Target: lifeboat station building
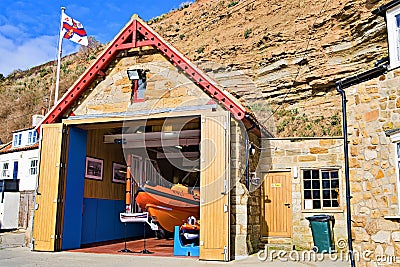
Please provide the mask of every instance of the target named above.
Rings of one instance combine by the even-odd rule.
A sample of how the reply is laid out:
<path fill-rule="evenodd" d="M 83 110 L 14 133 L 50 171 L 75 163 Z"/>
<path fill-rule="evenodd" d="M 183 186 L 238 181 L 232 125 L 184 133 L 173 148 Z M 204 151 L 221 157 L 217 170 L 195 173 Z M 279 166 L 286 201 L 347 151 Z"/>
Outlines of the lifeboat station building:
<path fill-rule="evenodd" d="M 38 129 L 40 133 L 40 158 L 33 231 L 33 249 L 37 251 L 57 251 L 75 249 L 91 244 L 129 238 L 141 238 L 143 234 L 143 223 L 126 223 L 126 229 L 120 219 L 120 212 L 136 212 L 139 208 L 135 199 L 142 185 L 169 187 L 179 185 L 184 194 L 193 196 L 192 202 L 198 200 L 200 226 L 199 249 L 200 259 L 227 261 L 255 252 L 261 235 L 261 189 L 249 189 L 257 186 L 257 177 L 263 175 L 257 165 L 262 145 L 261 136 L 271 137 L 266 129 L 262 128 L 246 105 L 218 84 L 160 36 L 135 14 L 86 71 L 59 100 L 43 119 Z"/>

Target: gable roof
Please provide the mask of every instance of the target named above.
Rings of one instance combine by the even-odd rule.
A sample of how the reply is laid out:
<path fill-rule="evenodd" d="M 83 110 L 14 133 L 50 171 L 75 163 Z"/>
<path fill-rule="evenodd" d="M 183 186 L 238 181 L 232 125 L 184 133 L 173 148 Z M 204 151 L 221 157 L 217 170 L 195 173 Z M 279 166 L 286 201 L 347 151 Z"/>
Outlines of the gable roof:
<path fill-rule="evenodd" d="M 98 76 L 104 76 L 104 72 L 111 62 L 119 52 L 133 48 L 148 46 L 152 46 L 156 48 L 171 61 L 170 62 L 180 69 L 192 78 L 197 85 L 211 97 L 233 114 L 237 120 L 242 120 L 249 128 L 255 124 L 259 125 L 249 109 L 242 105 L 240 101 L 227 91 L 218 86 L 209 76 L 202 71 L 174 47 L 168 43 L 143 21 L 137 15 L 133 15 L 131 19 L 110 43 L 91 65 L 60 99 L 57 103 L 46 115 L 37 127 L 38 128 L 43 124 L 50 124 L 56 122 L 73 104 L 83 93 Z M 144 37 L 141 41 L 138 36 Z"/>

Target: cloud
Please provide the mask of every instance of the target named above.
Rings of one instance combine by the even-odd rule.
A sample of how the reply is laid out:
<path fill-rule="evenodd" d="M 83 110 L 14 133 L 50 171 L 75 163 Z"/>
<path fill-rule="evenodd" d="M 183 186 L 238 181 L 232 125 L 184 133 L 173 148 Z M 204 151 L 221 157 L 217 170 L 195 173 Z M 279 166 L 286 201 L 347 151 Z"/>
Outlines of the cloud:
<path fill-rule="evenodd" d="M 17 38 L 19 39 L 26 38 L 26 34 L 21 30 L 19 28 L 12 25 L 4 25 L 0 26 L 0 33 L 6 37 L 9 38 Z"/>
<path fill-rule="evenodd" d="M 0 33 L 0 54 L 2 55 L 0 58 L 0 72 L 6 76 L 10 74 L 14 70 L 18 69 L 23 70 L 29 69 L 30 67 L 39 65 L 55 59 L 57 58 L 57 36 L 53 36 L 45 35 L 29 39 L 25 39 L 23 43 L 17 44 L 13 40 Z M 65 55 L 77 51 L 77 47 L 69 42 L 65 42 L 63 49 L 63 55 Z"/>

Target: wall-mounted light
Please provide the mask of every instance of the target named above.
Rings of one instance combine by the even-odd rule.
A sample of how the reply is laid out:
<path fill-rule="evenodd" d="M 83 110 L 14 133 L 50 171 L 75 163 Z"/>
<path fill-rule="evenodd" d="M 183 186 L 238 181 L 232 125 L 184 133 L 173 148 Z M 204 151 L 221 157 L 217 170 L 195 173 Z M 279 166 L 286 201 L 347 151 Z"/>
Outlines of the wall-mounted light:
<path fill-rule="evenodd" d="M 256 152 L 256 148 L 254 144 L 252 143 L 250 143 L 249 152 L 249 154 L 253 156 L 253 154 L 254 156 Z"/>
<path fill-rule="evenodd" d="M 298 178 L 298 167 L 296 166 L 294 167 L 293 168 L 293 178 L 296 179 Z"/>
<path fill-rule="evenodd" d="M 129 80 L 139 80 L 139 73 L 137 69 L 129 70 L 128 68 L 127 73 Z"/>
<path fill-rule="evenodd" d="M 261 183 L 262 182 L 260 178 L 258 176 L 257 178 L 257 173 L 255 172 L 251 172 L 250 175 L 251 176 L 250 179 L 251 184 L 255 186 L 259 186 Z"/>

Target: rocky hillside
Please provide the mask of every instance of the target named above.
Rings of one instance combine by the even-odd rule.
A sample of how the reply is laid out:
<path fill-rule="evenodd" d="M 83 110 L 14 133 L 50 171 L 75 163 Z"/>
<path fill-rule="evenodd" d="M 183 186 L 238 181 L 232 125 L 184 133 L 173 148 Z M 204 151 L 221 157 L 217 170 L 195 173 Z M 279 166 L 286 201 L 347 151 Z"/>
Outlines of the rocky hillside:
<path fill-rule="evenodd" d="M 199 0 L 192 4 L 153 19 L 149 23 L 152 27 L 190 59 L 197 62 L 234 93 L 247 101 L 261 120 L 268 125 L 274 124 L 274 132 L 279 136 L 324 136 L 341 135 L 340 124 L 341 119 L 340 98 L 333 85 L 336 80 L 358 73 L 373 67 L 374 62 L 387 55 L 386 33 L 384 19 L 370 14 L 373 9 L 385 3 L 385 1 L 367 0 L 277 1 L 246 0 L 236 1 Z M 6 129 L 1 130 L 0 137 L 3 141 L 9 139 L 9 131 L 28 125 L 28 114 L 37 112 L 44 103 L 43 99 L 51 88 L 52 62 L 26 72 L 15 73 L 6 79 L 0 86 L 0 97 L 3 105 L 0 109 L 0 119 L 6 121 Z M 68 60 L 70 64 L 63 69 L 62 83 L 65 90 L 89 63 L 94 55 L 79 57 L 79 53 Z M 207 68 L 210 61 L 219 67 Z"/>
<path fill-rule="evenodd" d="M 387 55 L 386 30 L 383 18 L 372 15 L 371 11 L 386 2 L 373 0 L 328 0 L 314 1 L 309 0 L 262 1 L 256 0 L 234 1 L 201 0 L 188 7 L 163 16 L 161 21 L 154 20 L 153 27 L 192 60 L 217 62 L 225 66 L 230 70 L 234 69 L 241 70 L 250 76 L 257 88 L 257 95 L 254 88 L 232 88 L 241 95 L 248 98 L 261 97 L 273 113 L 273 117 L 267 116 L 268 120 L 275 119 L 276 134 L 282 136 L 306 136 L 341 135 L 340 125 L 341 119 L 340 98 L 333 85 L 336 80 L 358 73 L 373 67 L 374 62 Z"/>

